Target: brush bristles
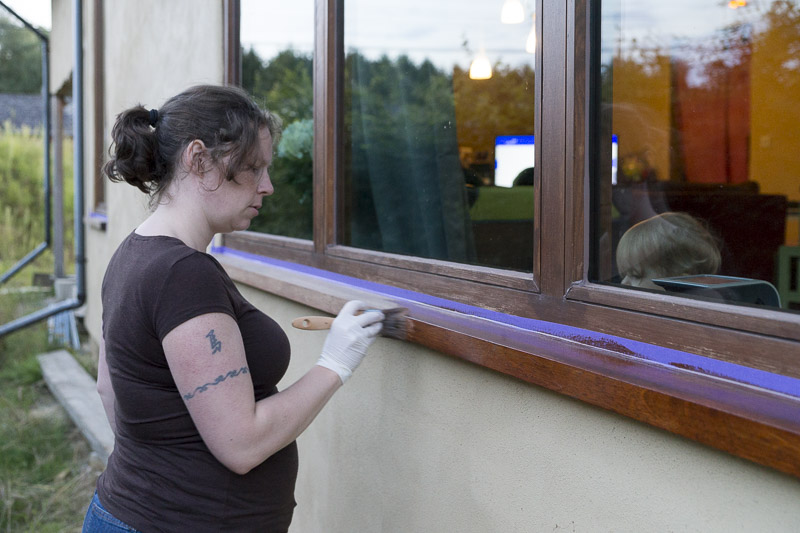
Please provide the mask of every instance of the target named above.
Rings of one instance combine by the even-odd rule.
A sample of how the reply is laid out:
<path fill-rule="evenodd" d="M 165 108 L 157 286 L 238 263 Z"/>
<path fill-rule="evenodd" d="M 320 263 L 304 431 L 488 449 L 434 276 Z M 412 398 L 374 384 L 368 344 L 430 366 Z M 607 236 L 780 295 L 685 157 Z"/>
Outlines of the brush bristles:
<path fill-rule="evenodd" d="M 384 315 L 383 326 L 380 335 L 385 337 L 403 340 L 406 338 L 407 328 L 407 314 L 408 310 L 405 308 L 399 307 L 397 308 L 393 308 L 381 310 Z"/>

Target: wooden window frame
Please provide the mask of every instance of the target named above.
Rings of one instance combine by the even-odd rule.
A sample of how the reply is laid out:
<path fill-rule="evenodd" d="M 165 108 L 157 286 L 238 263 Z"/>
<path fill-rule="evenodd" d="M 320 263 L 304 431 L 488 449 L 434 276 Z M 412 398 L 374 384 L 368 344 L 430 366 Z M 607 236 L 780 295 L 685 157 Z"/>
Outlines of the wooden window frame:
<path fill-rule="evenodd" d="M 103 232 L 107 230 L 108 218 L 106 198 L 106 183 L 103 168 L 106 159 L 105 102 L 105 31 L 104 4 L 103 0 L 93 0 L 92 4 L 90 25 L 91 29 L 92 41 L 91 53 L 93 57 L 92 72 L 92 99 L 91 104 L 93 112 L 92 131 L 89 139 L 91 143 L 93 156 L 92 161 L 93 188 L 91 194 L 91 210 L 85 218 L 86 227 L 96 231 Z"/>
<path fill-rule="evenodd" d="M 103 168 L 105 160 L 105 88 L 104 84 L 105 76 L 104 9 L 102 0 L 94 0 L 92 8 L 92 19 L 91 23 L 93 39 L 92 53 L 94 57 L 93 66 L 93 130 L 92 138 L 93 148 L 93 161 L 94 183 L 92 202 L 92 216 L 88 221 L 90 227 L 104 231 L 106 227 L 106 206 L 105 183 Z"/>
<path fill-rule="evenodd" d="M 92 28 L 94 45 L 93 49 L 94 59 L 93 94 L 94 120 L 94 171 L 96 177 L 94 191 L 94 211 L 105 213 L 105 181 L 103 177 L 102 167 L 104 162 L 104 125 L 105 121 L 104 112 L 104 104 L 105 100 L 104 89 L 105 70 L 104 61 L 104 13 L 102 0 L 94 0 Z"/>
<path fill-rule="evenodd" d="M 589 146 L 591 37 L 590 14 L 600 3 L 586 0 L 536 0 L 536 23 L 540 46 L 536 54 L 536 138 L 535 186 L 534 257 L 533 272 L 526 274 L 339 246 L 337 197 L 341 183 L 342 137 L 343 0 L 316 0 L 315 15 L 314 86 L 314 241 L 243 232 L 224 236 L 215 253 L 236 281 L 333 313 L 347 299 L 362 292 L 364 283 L 391 291 L 409 291 L 410 327 L 408 340 L 619 413 L 800 478 L 800 395 L 780 393 L 715 375 L 711 368 L 648 361 L 649 346 L 685 353 L 800 380 L 800 315 L 646 293 L 587 281 L 589 233 Z M 517 317 L 555 326 L 555 333 L 544 327 L 518 328 Z M 428 305 L 426 296 L 442 299 L 444 305 Z M 635 351 L 623 345 L 628 339 L 640 343 Z"/>
<path fill-rule="evenodd" d="M 227 85 L 231 85 L 239 83 L 241 76 L 241 56 L 240 33 L 241 5 L 240 0 L 223 0 L 223 83 Z"/>

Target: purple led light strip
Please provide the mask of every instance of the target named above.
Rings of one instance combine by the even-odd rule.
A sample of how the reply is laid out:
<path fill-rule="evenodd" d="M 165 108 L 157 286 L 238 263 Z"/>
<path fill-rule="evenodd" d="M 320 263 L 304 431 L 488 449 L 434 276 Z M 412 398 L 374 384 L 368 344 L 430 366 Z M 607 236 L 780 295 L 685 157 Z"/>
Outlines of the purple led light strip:
<path fill-rule="evenodd" d="M 299 264 L 257 255 L 225 247 L 212 247 L 211 253 L 233 256 L 333 281 L 392 298 L 449 310 L 534 332 L 566 339 L 583 339 L 600 344 L 612 343 L 626 348 L 639 357 L 665 366 L 692 369 L 700 373 L 714 376 L 797 397 L 800 397 L 800 379 L 793 378 L 677 350 L 570 326 L 501 313 L 408 290 L 368 281 Z"/>

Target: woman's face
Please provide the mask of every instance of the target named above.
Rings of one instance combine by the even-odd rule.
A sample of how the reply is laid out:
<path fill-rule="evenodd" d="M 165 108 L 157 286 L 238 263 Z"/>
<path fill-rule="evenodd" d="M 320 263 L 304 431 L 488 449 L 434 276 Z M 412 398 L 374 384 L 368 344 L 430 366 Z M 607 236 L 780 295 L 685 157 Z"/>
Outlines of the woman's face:
<path fill-rule="evenodd" d="M 246 230 L 262 205 L 263 197 L 273 194 L 274 190 L 269 175 L 269 167 L 272 161 L 273 147 L 272 139 L 268 129 L 262 128 L 259 135 L 259 148 L 256 159 L 241 169 L 235 176 L 233 180 L 222 179 L 219 188 L 214 191 L 212 205 L 209 215 L 213 220 L 212 225 L 217 233 L 224 233 L 240 230 Z"/>

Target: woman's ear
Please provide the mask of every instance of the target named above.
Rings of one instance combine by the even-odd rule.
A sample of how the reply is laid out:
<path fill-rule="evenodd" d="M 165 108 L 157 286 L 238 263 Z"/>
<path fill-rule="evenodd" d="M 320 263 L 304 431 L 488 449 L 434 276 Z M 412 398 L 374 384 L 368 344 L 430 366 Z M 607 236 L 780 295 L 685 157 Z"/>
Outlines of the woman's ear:
<path fill-rule="evenodd" d="M 183 155 L 183 162 L 187 172 L 196 174 L 202 176 L 209 168 L 208 154 L 203 141 L 196 139 L 189 143 L 184 150 Z"/>

